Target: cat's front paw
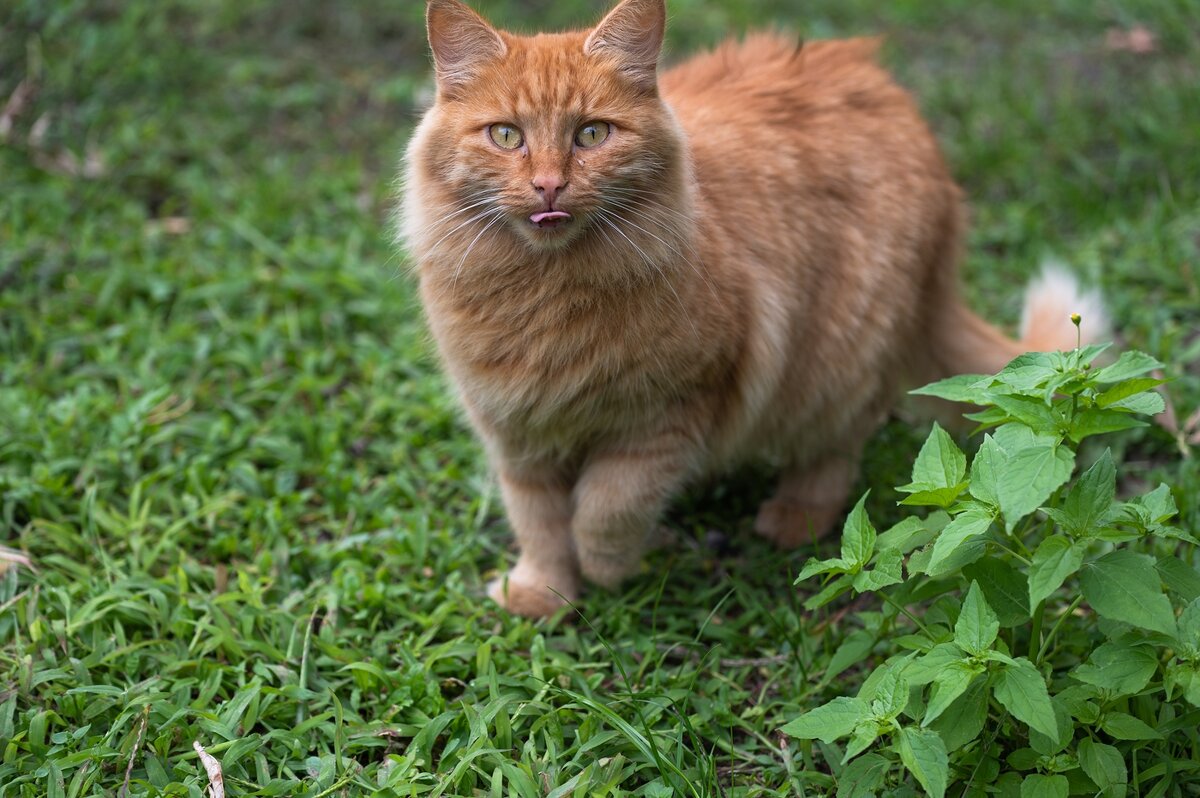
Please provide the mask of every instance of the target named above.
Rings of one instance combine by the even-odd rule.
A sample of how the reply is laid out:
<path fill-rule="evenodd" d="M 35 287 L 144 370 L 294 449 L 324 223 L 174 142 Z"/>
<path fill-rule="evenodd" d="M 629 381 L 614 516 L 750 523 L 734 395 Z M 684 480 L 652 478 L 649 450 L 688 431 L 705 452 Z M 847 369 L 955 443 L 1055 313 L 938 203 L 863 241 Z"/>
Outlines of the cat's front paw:
<path fill-rule="evenodd" d="M 544 584 L 514 578 L 514 574 L 510 572 L 489 583 L 487 590 L 488 596 L 499 605 L 510 613 L 532 618 L 548 617 L 578 598 L 574 591 L 554 591 Z"/>
<path fill-rule="evenodd" d="M 815 505 L 777 499 L 772 499 L 761 505 L 755 521 L 755 532 L 782 548 L 795 548 L 819 540 L 828 534 L 842 515 L 842 505 Z"/>

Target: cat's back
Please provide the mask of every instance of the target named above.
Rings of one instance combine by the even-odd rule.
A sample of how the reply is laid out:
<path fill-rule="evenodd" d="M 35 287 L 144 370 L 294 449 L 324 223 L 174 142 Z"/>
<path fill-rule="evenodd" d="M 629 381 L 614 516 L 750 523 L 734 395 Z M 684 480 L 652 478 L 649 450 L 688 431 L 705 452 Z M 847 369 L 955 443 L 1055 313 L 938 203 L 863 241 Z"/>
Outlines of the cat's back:
<path fill-rule="evenodd" d="M 743 125 L 793 128 L 814 124 L 830 113 L 837 114 L 844 125 L 847 113 L 872 116 L 915 111 L 910 98 L 875 61 L 880 42 L 879 38 L 858 38 L 804 43 L 775 34 L 759 33 L 739 41 L 729 40 L 711 52 L 700 54 L 668 70 L 661 78 L 662 91 L 669 104 L 687 121 L 712 124 L 716 133 L 721 128 Z"/>
<path fill-rule="evenodd" d="M 942 182 L 948 178 L 937 146 L 911 96 L 876 61 L 880 39 L 860 38 L 802 43 L 777 34 L 760 33 L 739 41 L 728 41 L 712 51 L 693 57 L 662 74 L 662 94 L 680 119 L 702 180 L 744 180 L 758 175 L 777 180 L 803 174 L 806 182 L 826 176 L 836 179 L 842 190 L 853 190 L 844 182 L 847 175 L 859 174 L 867 184 L 908 171 Z"/>

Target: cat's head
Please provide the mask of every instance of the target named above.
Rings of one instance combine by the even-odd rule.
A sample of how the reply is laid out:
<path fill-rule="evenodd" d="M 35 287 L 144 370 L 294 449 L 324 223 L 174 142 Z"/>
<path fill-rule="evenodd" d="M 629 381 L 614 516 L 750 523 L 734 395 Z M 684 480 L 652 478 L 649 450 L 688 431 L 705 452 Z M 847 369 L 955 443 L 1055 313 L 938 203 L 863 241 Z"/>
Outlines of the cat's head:
<path fill-rule="evenodd" d="M 501 235 L 534 250 L 558 250 L 601 226 L 611 241 L 626 233 L 614 224 L 623 216 L 635 216 L 637 206 L 671 191 L 684 147 L 673 117 L 659 97 L 656 69 L 665 26 L 664 0 L 624 0 L 591 30 L 524 37 L 497 30 L 459 0 L 429 0 L 427 11 L 428 35 L 436 70 L 437 98 L 418 130 L 409 153 L 410 183 L 416 183 L 419 196 L 406 197 L 407 235 L 421 234 L 453 244 L 456 238 Z"/>

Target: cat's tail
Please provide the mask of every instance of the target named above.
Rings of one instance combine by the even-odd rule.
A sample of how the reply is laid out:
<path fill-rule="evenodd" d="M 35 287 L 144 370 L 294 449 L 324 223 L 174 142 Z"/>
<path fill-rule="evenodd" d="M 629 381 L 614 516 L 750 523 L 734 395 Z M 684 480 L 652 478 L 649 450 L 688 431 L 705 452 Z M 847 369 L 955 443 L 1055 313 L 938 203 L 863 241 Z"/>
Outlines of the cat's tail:
<path fill-rule="evenodd" d="M 970 310 L 957 296 L 941 305 L 939 316 L 933 325 L 932 353 L 939 373 L 936 378 L 964 373 L 991 374 L 998 371 L 1017 355 L 1031 351 L 1072 350 L 1078 343 L 1087 344 L 1100 340 L 1110 334 L 1109 320 L 1098 291 L 1084 289 L 1072 274 L 1059 265 L 1051 264 L 1027 287 L 1019 340 L 1013 340 Z M 1070 317 L 1078 313 L 1082 321 L 1078 330 Z"/>

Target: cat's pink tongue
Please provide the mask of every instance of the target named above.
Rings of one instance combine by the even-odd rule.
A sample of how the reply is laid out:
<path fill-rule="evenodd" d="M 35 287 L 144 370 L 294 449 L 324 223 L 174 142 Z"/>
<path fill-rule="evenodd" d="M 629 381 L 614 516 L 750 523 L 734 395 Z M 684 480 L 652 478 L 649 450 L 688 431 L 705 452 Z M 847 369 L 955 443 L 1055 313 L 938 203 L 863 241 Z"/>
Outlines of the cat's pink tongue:
<path fill-rule="evenodd" d="M 529 217 L 531 223 L 543 229 L 555 227 L 571 218 L 569 213 L 561 211 L 546 211 L 533 214 Z"/>

